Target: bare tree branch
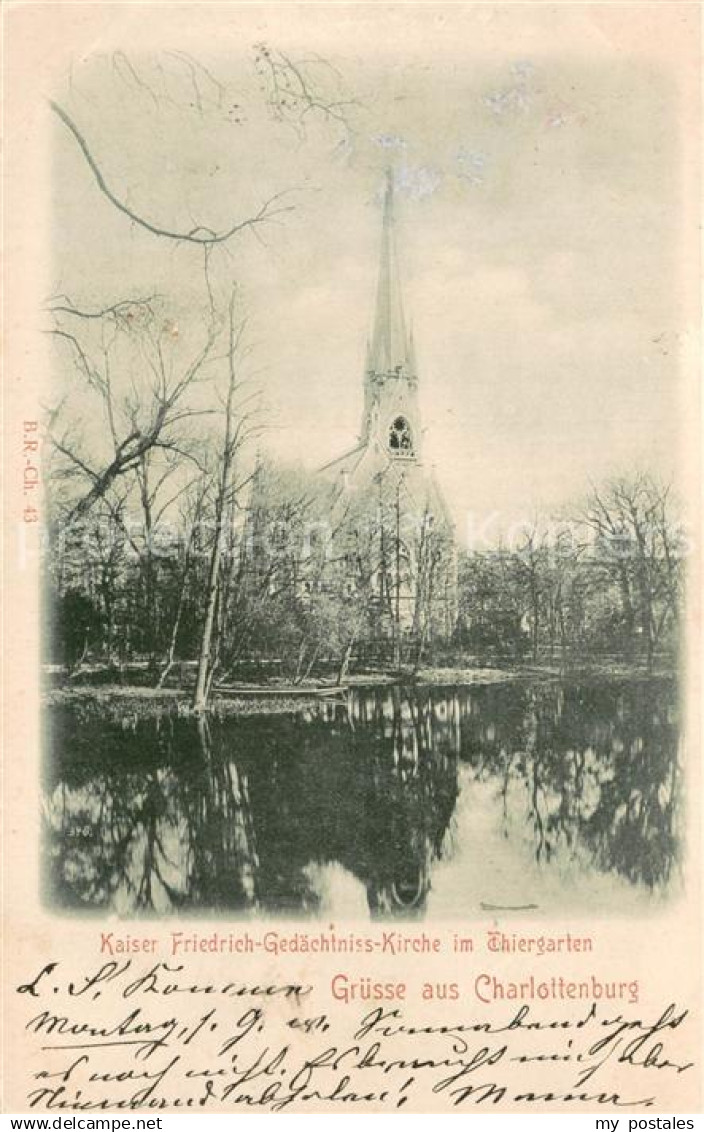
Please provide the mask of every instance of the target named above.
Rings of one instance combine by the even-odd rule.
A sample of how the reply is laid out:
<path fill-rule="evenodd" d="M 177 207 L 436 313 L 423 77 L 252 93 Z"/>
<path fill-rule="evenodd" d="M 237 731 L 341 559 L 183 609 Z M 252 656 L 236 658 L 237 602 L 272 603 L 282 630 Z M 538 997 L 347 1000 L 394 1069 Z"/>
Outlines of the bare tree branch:
<path fill-rule="evenodd" d="M 66 301 L 62 303 L 54 303 L 50 299 L 48 309 L 53 313 L 66 313 L 84 319 L 90 319 L 99 320 L 111 316 L 118 320 L 128 318 L 130 311 L 134 308 L 145 308 L 153 315 L 151 304 L 157 296 L 153 295 L 146 298 L 130 299 L 122 300 L 111 306 L 95 311 L 84 311 L 77 308 L 64 296 L 59 296 Z"/>
<path fill-rule="evenodd" d="M 110 189 L 84 137 L 77 126 L 63 108 L 52 100 L 50 106 L 73 135 L 93 175 L 100 190 L 115 207 L 132 221 L 154 235 L 177 241 L 209 246 L 226 242 L 238 233 L 269 221 L 274 217 L 293 210 L 293 205 L 278 204 L 284 197 L 298 190 L 290 189 L 275 194 L 264 203 L 256 214 L 244 220 L 235 222 L 228 230 L 218 233 L 201 225 L 187 232 L 180 232 L 157 225 L 136 213 Z"/>

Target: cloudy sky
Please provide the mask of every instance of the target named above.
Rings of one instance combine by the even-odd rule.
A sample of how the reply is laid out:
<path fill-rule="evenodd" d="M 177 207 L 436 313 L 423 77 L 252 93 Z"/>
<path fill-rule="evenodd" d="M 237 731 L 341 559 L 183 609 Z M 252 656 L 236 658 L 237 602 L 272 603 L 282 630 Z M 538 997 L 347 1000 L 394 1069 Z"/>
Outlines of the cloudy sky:
<path fill-rule="evenodd" d="M 189 22 L 178 8 L 140 25 L 125 16 L 98 35 L 89 18 L 51 92 L 67 108 L 88 139 L 110 185 L 136 212 L 174 227 L 226 227 L 233 216 L 252 214 L 271 193 L 296 188 L 284 201 L 296 206 L 259 234 L 239 236 L 211 257 L 214 274 L 238 279 L 248 316 L 252 371 L 263 390 L 269 429 L 260 447 L 315 468 L 354 445 L 360 422 L 363 364 L 376 280 L 383 170 L 391 164 L 397 177 L 399 254 L 419 362 L 426 461 L 434 464 L 459 525 L 496 513 L 501 527 L 539 507 L 554 509 L 580 494 L 587 482 L 635 465 L 674 475 L 682 442 L 682 350 L 688 327 L 683 249 L 687 241 L 683 61 L 694 9 L 604 6 L 301 6 L 284 19 L 280 9 L 203 7 Z M 52 288 L 85 305 L 156 290 L 170 298 L 183 321 L 198 319 L 204 298 L 199 250 L 160 239 L 129 223 L 102 197 L 74 141 L 56 118 L 52 146 Z M 255 68 L 252 46 L 262 40 L 302 66 L 327 99 L 353 100 L 342 124 L 311 111 L 303 134 L 289 121 L 274 121 L 266 106 L 269 76 Z"/>

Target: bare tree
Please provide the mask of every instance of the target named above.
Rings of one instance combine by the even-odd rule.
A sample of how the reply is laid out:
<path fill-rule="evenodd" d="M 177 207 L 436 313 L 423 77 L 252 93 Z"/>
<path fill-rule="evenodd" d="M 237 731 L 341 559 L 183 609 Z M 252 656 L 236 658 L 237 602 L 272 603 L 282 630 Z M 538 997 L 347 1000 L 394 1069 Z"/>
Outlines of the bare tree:
<path fill-rule="evenodd" d="M 222 571 L 224 538 L 226 531 L 226 519 L 232 505 L 233 476 L 236 456 L 256 428 L 251 411 L 238 404 L 238 396 L 241 392 L 243 383 L 238 369 L 244 326 L 236 317 L 236 288 L 232 288 L 228 310 L 227 386 L 223 415 L 223 435 L 215 481 L 213 538 L 206 591 L 205 611 L 193 705 L 194 711 L 201 712 L 205 709 L 214 673 L 213 657 L 216 611 L 223 584 Z"/>
<path fill-rule="evenodd" d="M 158 681 L 157 687 L 163 687 L 174 665 L 180 630 L 186 602 L 189 575 L 191 571 L 194 548 L 197 540 L 199 523 L 203 514 L 209 481 L 203 476 L 194 489 L 187 498 L 184 517 L 185 521 L 184 525 L 187 533 L 183 549 L 183 556 L 179 578 L 176 603 L 167 652 Z"/>
<path fill-rule="evenodd" d="M 50 306 L 57 323 L 50 332 L 59 342 L 67 344 L 81 386 L 53 413 L 50 424 L 51 442 L 56 452 L 70 468 L 81 487 L 68 509 L 66 521 L 75 521 L 86 515 L 98 500 L 105 498 L 118 480 L 131 474 L 142 477 L 142 505 L 150 494 L 144 477 L 153 452 L 193 458 L 182 438 L 182 423 L 210 411 L 187 403 L 187 395 L 202 378 L 220 329 L 214 320 L 206 329 L 200 344 L 175 374 L 174 358 L 166 355 L 174 326 L 157 308 L 154 299 L 123 301 L 103 311 L 84 311 L 64 301 Z M 91 423 L 76 438 L 76 402 L 89 410 Z M 79 329 L 67 327 L 66 318 L 79 321 Z"/>
<path fill-rule="evenodd" d="M 676 620 L 682 582 L 681 530 L 672 511 L 672 489 L 648 473 L 613 478 L 602 488 L 593 487 L 581 513 L 582 522 L 592 531 L 595 540 L 593 560 L 607 575 L 616 581 L 620 593 L 625 631 L 630 644 L 637 648 L 639 640 L 644 643 L 647 665 L 651 666 L 666 628 Z"/>
<path fill-rule="evenodd" d="M 251 118 L 295 126 L 299 140 L 313 120 L 344 133 L 350 100 L 343 93 L 340 75 L 321 58 L 293 59 L 258 43 L 254 49 L 258 90 L 243 96 L 243 72 L 222 74 L 181 50 L 133 59 L 121 52 L 92 57 L 71 71 L 66 89 L 50 106 L 98 193 L 131 230 L 197 258 L 182 279 L 186 292 L 203 278 L 203 315 L 189 300 L 188 313 L 178 326 L 178 288 L 173 298 L 120 296 L 89 304 L 59 294 L 48 304 L 54 321 L 50 332 L 70 361 L 63 395 L 49 416 L 57 492 L 53 514 L 76 526 L 98 512 L 109 515 L 120 544 L 139 554 L 139 600 L 150 625 L 150 653 L 166 648 L 161 684 L 173 665 L 188 597 L 200 519 L 210 509 L 213 519 L 195 701 L 198 711 L 204 707 L 229 621 L 234 558 L 222 553 L 222 535 L 238 505 L 234 469 L 235 455 L 253 427 L 251 413 L 241 409 L 235 359 L 239 329 L 235 326 L 230 247 L 246 233 L 259 235 L 265 226 L 293 210 L 295 188 L 288 186 L 266 185 L 253 202 L 250 178 L 235 170 L 241 189 L 240 202 L 223 221 L 222 197 L 208 185 L 191 223 L 183 220 L 185 192 L 175 205 L 165 196 L 140 204 L 140 187 L 125 177 L 105 146 L 110 115 L 146 114 L 171 114 L 174 123 L 186 115 L 203 137 L 206 126 L 224 127 L 233 138 Z M 168 645 L 160 639 L 163 613 L 154 538 L 160 521 L 196 483 L 194 508 L 175 584 Z M 129 574 L 116 560 L 100 586 L 108 626 L 113 625 L 116 591 Z M 218 460 L 207 459 L 208 439 L 197 418 L 216 417 L 226 422 Z M 217 404 L 217 367 L 224 361 L 228 369 L 228 389 L 224 407 Z M 227 338 L 225 354 L 217 358 L 217 343 Z M 140 515 L 138 532 L 132 518 Z"/>

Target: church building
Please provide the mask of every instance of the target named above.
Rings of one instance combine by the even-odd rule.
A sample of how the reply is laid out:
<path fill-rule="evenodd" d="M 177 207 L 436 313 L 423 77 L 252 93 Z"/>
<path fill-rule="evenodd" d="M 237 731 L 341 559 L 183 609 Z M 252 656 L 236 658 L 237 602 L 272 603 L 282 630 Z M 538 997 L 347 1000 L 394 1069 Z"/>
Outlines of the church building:
<path fill-rule="evenodd" d="M 376 632 L 393 641 L 396 658 L 401 659 L 413 640 L 421 649 L 433 640 L 450 638 L 456 618 L 456 556 L 453 524 L 436 477 L 423 460 L 423 432 L 419 402 L 419 374 L 413 337 L 406 324 L 397 252 L 393 175 L 388 173 L 384 199 L 379 272 L 371 339 L 368 344 L 363 381 L 363 404 L 361 426 L 356 444 L 348 451 L 319 470 L 328 490 L 328 505 L 334 528 L 342 533 L 350 596 L 361 587 L 370 599 Z"/>

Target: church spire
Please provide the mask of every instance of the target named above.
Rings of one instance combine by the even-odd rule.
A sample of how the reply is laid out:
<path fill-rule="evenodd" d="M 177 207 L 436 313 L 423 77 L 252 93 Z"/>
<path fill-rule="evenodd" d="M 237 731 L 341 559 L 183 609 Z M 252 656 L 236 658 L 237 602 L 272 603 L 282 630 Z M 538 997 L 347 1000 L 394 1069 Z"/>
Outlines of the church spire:
<path fill-rule="evenodd" d="M 380 263 L 374 325 L 368 361 L 368 370 L 380 374 L 397 371 L 409 374 L 409 343 L 406 333 L 395 241 L 393 172 L 389 169 L 386 176 Z"/>

